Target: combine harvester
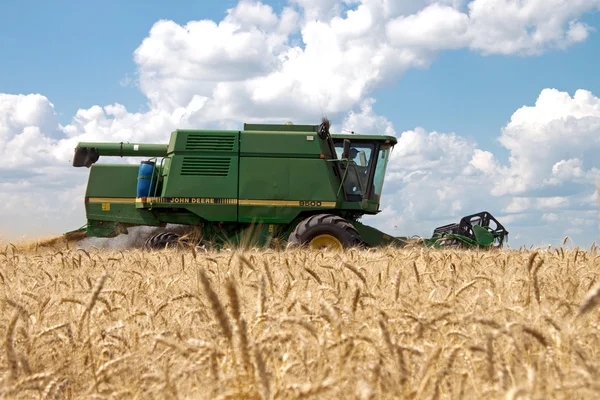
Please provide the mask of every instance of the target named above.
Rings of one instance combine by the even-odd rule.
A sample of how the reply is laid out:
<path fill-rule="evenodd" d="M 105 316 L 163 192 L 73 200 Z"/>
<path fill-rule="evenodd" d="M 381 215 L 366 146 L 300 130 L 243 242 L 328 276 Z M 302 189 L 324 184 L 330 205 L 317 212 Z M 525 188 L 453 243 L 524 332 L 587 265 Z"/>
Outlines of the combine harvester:
<path fill-rule="evenodd" d="M 144 246 L 148 248 L 159 248 L 180 243 L 183 239 L 216 247 L 244 245 L 263 246 L 286 242 L 292 246 L 345 248 L 355 246 L 404 246 L 413 239 L 393 237 L 358 221 L 361 216 L 378 214 L 386 169 L 392 147 L 398 142 L 393 136 L 329 134 L 329 121 L 325 120 L 319 125 L 244 124 L 244 131 L 218 130 L 176 130 L 171 135 L 169 144 L 79 143 L 74 153 L 73 166 L 90 168 L 85 200 L 87 225 L 71 234 L 77 233 L 92 237 L 112 237 L 128 232 L 128 228 L 136 226 L 162 227 L 163 231 L 149 238 Z M 428 246 L 501 247 L 509 232 L 488 213 L 483 212 L 463 218 L 459 223 L 436 228 L 432 238 L 419 241 Z M 96 163 L 101 156 L 142 157 L 147 159 L 136 165 Z M 186 225 L 194 235 L 180 234 L 168 229 L 168 224 Z"/>

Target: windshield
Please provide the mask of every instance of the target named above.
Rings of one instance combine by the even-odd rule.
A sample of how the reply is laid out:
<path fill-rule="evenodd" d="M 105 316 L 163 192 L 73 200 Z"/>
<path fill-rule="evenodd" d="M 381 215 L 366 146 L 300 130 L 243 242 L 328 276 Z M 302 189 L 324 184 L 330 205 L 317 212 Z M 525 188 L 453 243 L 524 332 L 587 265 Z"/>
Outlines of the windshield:
<path fill-rule="evenodd" d="M 377 159 L 376 169 L 375 171 L 373 184 L 374 188 L 374 192 L 373 199 L 378 202 L 380 201 L 384 179 L 391 149 L 391 146 L 381 146 Z"/>
<path fill-rule="evenodd" d="M 351 165 L 348 169 L 345 184 L 346 192 L 350 194 L 356 194 L 365 195 L 368 191 L 369 172 L 372 161 L 372 156 L 374 149 L 374 143 L 352 143 L 350 151 L 349 160 L 354 162 L 355 166 Z M 343 147 L 343 143 L 336 143 L 336 151 L 338 159 L 342 159 Z"/>

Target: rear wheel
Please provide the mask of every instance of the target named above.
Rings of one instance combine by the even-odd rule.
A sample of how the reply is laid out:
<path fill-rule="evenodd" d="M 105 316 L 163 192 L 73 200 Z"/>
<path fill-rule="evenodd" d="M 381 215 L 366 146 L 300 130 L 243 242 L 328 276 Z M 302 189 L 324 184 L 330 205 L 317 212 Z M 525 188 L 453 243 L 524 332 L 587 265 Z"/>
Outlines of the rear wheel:
<path fill-rule="evenodd" d="M 174 247 L 178 245 L 180 236 L 178 234 L 171 232 L 162 232 L 151 237 L 145 242 L 144 247 L 146 249 L 163 249 L 167 247 Z"/>
<path fill-rule="evenodd" d="M 299 223 L 289 237 L 289 244 L 291 247 L 304 246 L 314 249 L 318 249 L 329 248 L 339 250 L 350 247 L 356 246 L 360 244 L 360 236 L 357 230 L 352 225 L 342 218 L 338 216 L 330 214 L 319 214 L 307 218 Z"/>

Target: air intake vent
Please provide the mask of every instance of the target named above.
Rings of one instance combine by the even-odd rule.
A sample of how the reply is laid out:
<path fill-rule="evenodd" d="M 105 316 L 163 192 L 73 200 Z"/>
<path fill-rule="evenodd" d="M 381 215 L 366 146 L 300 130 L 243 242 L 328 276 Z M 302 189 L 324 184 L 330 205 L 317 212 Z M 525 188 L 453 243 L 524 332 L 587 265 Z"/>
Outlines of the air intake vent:
<path fill-rule="evenodd" d="M 181 175 L 204 176 L 208 176 L 223 177 L 228 176 L 231 162 L 231 158 L 211 158 L 189 157 L 185 157 L 182 166 Z"/>
<path fill-rule="evenodd" d="M 218 135 L 192 134 L 187 137 L 185 150 L 190 151 L 220 152 L 234 151 L 236 135 L 228 136 Z"/>

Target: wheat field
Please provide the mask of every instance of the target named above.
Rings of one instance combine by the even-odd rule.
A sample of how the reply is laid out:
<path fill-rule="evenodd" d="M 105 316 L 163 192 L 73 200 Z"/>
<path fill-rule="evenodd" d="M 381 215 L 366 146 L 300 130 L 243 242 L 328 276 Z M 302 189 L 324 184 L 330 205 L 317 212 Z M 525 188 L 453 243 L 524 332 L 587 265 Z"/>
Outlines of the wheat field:
<path fill-rule="evenodd" d="M 248 250 L 200 253 L 190 249 L 161 251 L 82 249 L 56 242 L 52 247 L 7 245 L 0 248 L 0 329 L 3 344 L 0 353 L 0 397 L 21 399 L 185 399 L 281 399 L 304 398 L 351 399 L 502 399 L 593 398 L 600 395 L 600 318 L 599 253 L 595 247 L 587 251 L 562 249 L 486 251 L 408 249 L 350 250 L 343 252 Z"/>

